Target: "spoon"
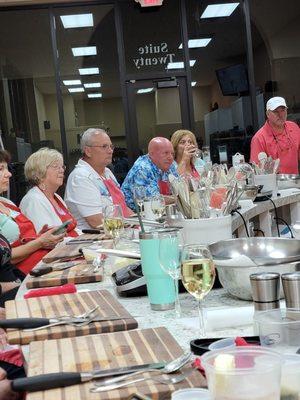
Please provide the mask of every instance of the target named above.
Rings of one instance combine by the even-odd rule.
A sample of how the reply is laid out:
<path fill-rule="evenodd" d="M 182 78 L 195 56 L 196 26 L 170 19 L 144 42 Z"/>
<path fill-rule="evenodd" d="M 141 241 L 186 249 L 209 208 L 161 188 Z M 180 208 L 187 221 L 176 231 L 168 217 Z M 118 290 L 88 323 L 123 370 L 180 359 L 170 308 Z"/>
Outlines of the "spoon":
<path fill-rule="evenodd" d="M 160 369 L 158 373 L 165 374 L 169 374 L 174 372 L 178 370 L 182 367 L 188 362 L 189 362 L 192 356 L 192 352 L 187 352 L 189 353 L 185 353 L 178 358 L 166 364 L 164 368 Z M 95 385 L 98 386 L 109 385 L 117 382 L 122 381 L 137 375 L 144 372 L 146 372 L 142 370 L 136 372 L 119 376 L 114 378 L 105 379 L 98 382 L 96 380 Z M 152 371 L 158 371 L 157 369 L 147 369 L 147 372 Z"/>

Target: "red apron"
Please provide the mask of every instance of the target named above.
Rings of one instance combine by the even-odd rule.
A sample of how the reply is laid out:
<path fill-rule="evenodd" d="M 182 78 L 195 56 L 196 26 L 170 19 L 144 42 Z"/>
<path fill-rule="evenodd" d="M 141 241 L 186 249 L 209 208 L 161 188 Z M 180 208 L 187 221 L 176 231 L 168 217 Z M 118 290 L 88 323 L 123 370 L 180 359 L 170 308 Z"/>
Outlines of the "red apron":
<path fill-rule="evenodd" d="M 3 203 L 6 207 L 10 209 L 20 213 L 19 215 L 13 218 L 19 227 L 20 233 L 19 239 L 12 244 L 12 248 L 19 246 L 37 238 L 38 236 L 35 229 L 33 224 L 27 217 L 23 215 L 18 207 L 8 203 L 4 202 Z M 26 258 L 17 264 L 16 263 L 16 267 L 26 274 L 33 269 L 33 267 L 51 250 L 45 249 L 39 249 L 31 254 Z"/>
<path fill-rule="evenodd" d="M 164 181 L 160 180 L 159 179 L 158 184 L 160 194 L 165 195 L 171 195 L 171 193 L 170 186 L 168 181 Z"/>
<path fill-rule="evenodd" d="M 132 215 L 132 211 L 127 207 L 125 200 L 124 194 L 116 184 L 111 178 L 107 179 L 102 179 L 102 180 L 108 191 L 112 199 L 113 204 L 118 205 L 120 205 L 123 213 L 123 216 L 126 218 Z"/>
<path fill-rule="evenodd" d="M 56 201 L 59 205 L 61 212 L 53 205 L 55 212 L 62 222 L 63 223 L 68 220 L 69 220 L 73 221 L 68 225 L 67 230 L 67 236 L 72 237 L 77 237 L 78 235 L 79 234 L 75 231 L 76 225 L 77 227 L 77 222 L 76 220 L 62 202 L 56 196 Z"/>

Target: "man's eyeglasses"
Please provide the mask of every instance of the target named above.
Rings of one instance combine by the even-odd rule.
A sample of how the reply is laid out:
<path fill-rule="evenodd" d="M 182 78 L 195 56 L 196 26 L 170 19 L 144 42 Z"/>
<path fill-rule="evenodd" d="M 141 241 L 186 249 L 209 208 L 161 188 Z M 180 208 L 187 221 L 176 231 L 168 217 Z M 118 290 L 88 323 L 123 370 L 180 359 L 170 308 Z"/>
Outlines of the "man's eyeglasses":
<path fill-rule="evenodd" d="M 112 145 L 106 144 L 102 145 L 85 145 L 88 147 L 96 147 L 100 148 L 104 150 L 108 150 L 109 149 L 114 150 L 115 146 L 111 144 Z"/>
<path fill-rule="evenodd" d="M 287 152 L 292 149 L 294 145 L 289 133 L 288 133 L 285 128 L 282 138 L 277 137 L 273 132 L 273 138 L 277 145 L 280 152 L 282 153 Z"/>

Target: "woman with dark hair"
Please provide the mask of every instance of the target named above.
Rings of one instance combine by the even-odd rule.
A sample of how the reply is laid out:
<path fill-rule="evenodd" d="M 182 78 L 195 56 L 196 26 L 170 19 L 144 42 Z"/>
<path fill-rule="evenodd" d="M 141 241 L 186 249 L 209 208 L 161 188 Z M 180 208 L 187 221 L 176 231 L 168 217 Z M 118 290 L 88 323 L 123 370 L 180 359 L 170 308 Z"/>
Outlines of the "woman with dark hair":
<path fill-rule="evenodd" d="M 0 232 L 10 243 L 12 247 L 12 261 L 22 272 L 26 274 L 58 243 L 63 240 L 64 234 L 54 235 L 55 227 L 45 232 L 37 233 L 33 224 L 21 211 L 14 203 L 4 197 L 0 197 Z M 5 150 L 0 150 L 0 194 L 6 192 L 9 186 L 9 181 L 11 174 L 8 170 L 7 164 L 9 161 L 9 155 Z"/>

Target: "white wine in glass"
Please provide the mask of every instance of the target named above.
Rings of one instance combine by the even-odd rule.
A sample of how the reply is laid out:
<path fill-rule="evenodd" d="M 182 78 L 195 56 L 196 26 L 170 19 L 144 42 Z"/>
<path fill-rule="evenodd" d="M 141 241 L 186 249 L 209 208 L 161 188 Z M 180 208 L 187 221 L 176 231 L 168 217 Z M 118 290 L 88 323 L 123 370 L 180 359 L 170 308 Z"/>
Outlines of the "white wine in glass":
<path fill-rule="evenodd" d="M 119 237 L 124 230 L 124 221 L 121 207 L 118 205 L 110 205 L 112 206 L 107 206 L 104 210 L 104 222 L 103 220 L 104 229 L 105 233 L 111 236 L 115 239 Z"/>
<path fill-rule="evenodd" d="M 183 247 L 182 256 L 182 265 L 181 270 L 182 282 L 187 291 L 195 297 L 198 301 L 198 306 L 200 325 L 200 332 L 201 336 L 205 336 L 205 326 L 201 301 L 209 292 L 213 286 L 215 278 L 215 266 L 210 252 L 205 246 L 199 245 L 188 245 Z"/>
<path fill-rule="evenodd" d="M 153 197 L 151 200 L 151 207 L 152 211 L 155 216 L 157 220 L 161 219 L 164 214 L 165 210 L 165 201 L 163 196 L 161 195 L 160 195 Z"/>

